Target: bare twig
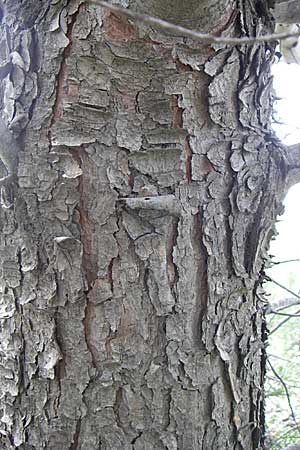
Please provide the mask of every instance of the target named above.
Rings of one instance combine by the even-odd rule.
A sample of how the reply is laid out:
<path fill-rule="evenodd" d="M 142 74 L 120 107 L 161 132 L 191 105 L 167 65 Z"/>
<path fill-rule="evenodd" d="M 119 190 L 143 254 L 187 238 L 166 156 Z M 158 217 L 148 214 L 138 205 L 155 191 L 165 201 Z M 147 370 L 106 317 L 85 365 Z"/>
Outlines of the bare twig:
<path fill-rule="evenodd" d="M 275 311 L 271 310 L 270 313 L 271 314 L 279 315 L 283 316 L 294 317 L 300 317 L 300 314 L 294 313 L 295 314 L 289 313 L 285 313 L 277 311 Z"/>
<path fill-rule="evenodd" d="M 169 22 L 155 17 L 135 12 L 115 5 L 112 5 L 105 1 L 99 0 L 89 0 L 89 3 L 95 4 L 103 7 L 132 19 L 163 30 L 175 34 L 209 44 L 213 43 L 217 43 L 233 45 L 252 44 L 259 42 L 267 42 L 277 40 L 281 40 L 290 37 L 300 35 L 300 30 L 296 32 L 290 33 L 287 32 L 274 34 L 268 34 L 261 36 L 253 37 L 231 38 L 214 36 L 210 34 L 201 33 Z"/>
<path fill-rule="evenodd" d="M 269 353 L 268 354 L 269 359 L 270 357 L 273 358 L 278 359 L 282 361 L 284 361 L 290 363 L 290 360 L 285 358 L 281 357 L 280 356 Z"/>
<path fill-rule="evenodd" d="M 300 262 L 300 259 L 291 259 L 289 260 L 280 261 L 276 262 L 271 262 L 275 265 L 283 264 L 293 262 Z M 296 127 L 299 128 L 300 128 L 300 127 Z"/>
<path fill-rule="evenodd" d="M 295 306 L 300 304 L 300 299 L 294 298 L 285 298 L 273 303 L 269 303 L 268 307 L 266 310 L 266 314 L 269 314 L 275 312 L 275 313 L 282 310 L 290 307 Z"/>
<path fill-rule="evenodd" d="M 270 281 L 277 285 L 288 292 L 292 295 L 299 299 L 300 301 L 300 296 L 293 291 L 288 288 L 285 286 L 281 284 L 272 278 L 266 275 L 265 274 L 264 278 L 266 281 Z"/>
<path fill-rule="evenodd" d="M 269 336 L 275 332 L 289 320 L 291 319 L 291 317 L 287 317 L 287 318 L 283 320 L 275 327 L 269 332 Z M 300 310 L 297 310 L 295 314 L 300 314 Z"/>
<path fill-rule="evenodd" d="M 288 403 L 291 413 L 293 419 L 295 424 L 298 425 L 294 412 L 291 402 L 291 401 L 288 389 L 286 384 L 282 377 L 280 376 L 271 363 L 269 359 L 267 359 L 267 361 L 273 373 L 278 380 L 279 380 L 283 387 L 287 398 Z"/>
<path fill-rule="evenodd" d="M 267 379 L 273 382 L 273 381 L 278 383 L 278 379 L 274 376 L 268 375 L 266 375 L 266 379 Z M 292 384 L 288 383 L 286 383 L 289 389 L 293 388 L 298 390 L 300 387 L 299 385 Z M 297 420 L 299 419 L 296 416 Z"/>

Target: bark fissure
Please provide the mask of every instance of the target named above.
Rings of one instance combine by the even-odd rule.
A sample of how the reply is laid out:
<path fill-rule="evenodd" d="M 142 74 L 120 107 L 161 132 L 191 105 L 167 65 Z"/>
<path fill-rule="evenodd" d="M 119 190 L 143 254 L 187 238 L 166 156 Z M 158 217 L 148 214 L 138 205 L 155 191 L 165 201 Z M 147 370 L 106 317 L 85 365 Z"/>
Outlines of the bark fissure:
<path fill-rule="evenodd" d="M 176 284 L 178 280 L 178 270 L 174 261 L 173 256 L 173 252 L 175 247 L 178 234 L 178 225 L 179 219 L 175 218 L 172 222 L 170 226 L 170 232 L 168 237 L 167 235 L 167 253 L 166 257 L 167 267 L 167 273 L 170 287 L 173 295 L 176 300 Z"/>
<path fill-rule="evenodd" d="M 70 448 L 70 450 L 78 450 L 79 442 L 80 431 L 81 425 L 81 419 L 80 419 L 77 421 L 75 434 L 73 439 L 73 443 Z"/>
<path fill-rule="evenodd" d="M 203 319 L 207 311 L 208 291 L 207 261 L 208 255 L 205 246 L 203 242 L 203 220 L 202 222 L 203 209 L 199 209 L 201 210 L 195 215 L 195 248 L 199 247 L 198 256 L 197 272 L 198 280 L 198 299 L 199 303 L 198 310 L 198 318 L 196 315 L 194 322 L 195 335 L 195 339 L 199 338 L 199 344 L 202 343 L 203 335 L 203 331 L 202 327 Z"/>
<path fill-rule="evenodd" d="M 51 132 L 51 128 L 54 123 L 61 117 L 63 107 L 62 102 L 65 96 L 66 83 L 67 79 L 67 60 L 71 54 L 72 42 L 72 35 L 73 29 L 80 9 L 71 16 L 70 17 L 70 21 L 67 27 L 66 37 L 69 41 L 68 45 L 64 49 L 61 57 L 60 68 L 57 75 L 56 89 L 55 100 L 53 108 L 53 114 L 52 118 L 49 132 Z"/>

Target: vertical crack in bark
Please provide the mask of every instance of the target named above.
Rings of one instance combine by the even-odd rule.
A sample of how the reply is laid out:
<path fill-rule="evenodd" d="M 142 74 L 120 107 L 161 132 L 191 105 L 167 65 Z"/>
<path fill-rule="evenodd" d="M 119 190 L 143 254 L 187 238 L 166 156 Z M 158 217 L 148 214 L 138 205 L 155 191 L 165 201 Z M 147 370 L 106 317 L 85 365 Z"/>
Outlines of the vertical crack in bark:
<path fill-rule="evenodd" d="M 123 429 L 122 423 L 121 422 L 119 410 L 122 402 L 123 396 L 123 391 L 122 387 L 119 387 L 116 392 L 116 395 L 115 402 L 113 406 L 114 413 L 116 418 L 117 425 L 122 429 Z"/>
<path fill-rule="evenodd" d="M 110 262 L 108 266 L 108 274 L 107 274 L 111 289 L 112 294 L 114 291 L 113 269 L 113 265 L 115 260 L 116 260 L 116 257 L 113 257 Z M 120 221 L 121 219 L 118 206 L 116 205 L 115 209 L 116 217 L 117 231 L 114 231 L 113 234 L 112 234 L 116 242 L 118 242 L 117 237 L 116 239 L 117 234 L 120 230 Z"/>
<path fill-rule="evenodd" d="M 226 216 L 224 216 L 224 222 L 226 233 L 227 238 L 224 244 L 224 252 L 226 256 L 228 275 L 231 276 L 234 272 L 233 250 L 233 235 L 231 227 L 229 221 L 229 214 L 226 214 Z"/>
<path fill-rule="evenodd" d="M 67 78 L 67 60 L 70 55 L 73 41 L 72 40 L 72 34 L 75 23 L 80 10 L 80 6 L 78 9 L 70 18 L 71 19 L 68 25 L 66 35 L 69 40 L 69 43 L 63 51 L 61 64 L 59 72 L 57 76 L 57 81 L 56 96 L 53 108 L 53 114 L 50 126 L 50 130 L 56 121 L 61 117 L 62 111 L 62 101 L 64 97 Z"/>
<path fill-rule="evenodd" d="M 206 248 L 203 242 L 203 225 L 202 221 L 203 209 L 200 209 L 198 213 L 194 217 L 194 237 L 195 247 L 197 250 L 198 259 L 197 257 L 197 272 L 199 280 L 198 285 L 198 291 L 197 295 L 199 303 L 198 307 L 200 312 L 195 316 L 194 325 L 194 335 L 198 342 L 203 342 L 203 330 L 202 325 L 205 314 L 207 309 L 208 293 L 208 279 L 207 266 L 208 256 Z"/>
<path fill-rule="evenodd" d="M 270 218 L 268 213 L 272 211 L 271 205 L 274 204 L 274 197 L 270 192 L 270 187 L 269 189 L 270 182 L 274 176 L 271 165 L 269 165 L 264 181 L 261 187 L 261 190 L 269 193 L 261 198 L 252 222 L 249 225 L 246 237 L 244 259 L 244 265 L 245 269 L 249 275 L 257 274 L 255 275 L 258 276 L 263 262 L 263 255 L 261 255 L 262 250 L 264 250 L 262 244 L 264 242 L 264 238 L 268 233 L 270 228 L 268 225 L 273 222 Z M 256 267 L 258 259 L 260 262 L 260 267 Z"/>
<path fill-rule="evenodd" d="M 83 320 L 84 331 L 86 344 L 91 356 L 93 368 L 97 369 L 97 361 L 96 356 L 94 352 L 90 337 L 91 332 L 90 331 L 90 325 L 93 315 L 93 305 L 87 299 L 86 301 L 85 316 Z"/>
<path fill-rule="evenodd" d="M 81 425 L 81 418 L 79 418 L 76 425 L 76 428 L 73 440 L 73 444 L 71 445 L 70 450 L 77 450 L 79 446 L 79 441 Z"/>
<path fill-rule="evenodd" d="M 19 279 L 20 286 L 22 286 L 24 279 L 24 274 L 22 270 L 22 252 L 20 248 L 18 248 L 17 251 L 17 258 L 19 270 L 20 276 L 20 281 Z M 17 300 L 17 298 L 16 293 L 14 292 L 14 295 Z M 16 290 L 12 290 L 14 291 Z"/>
<path fill-rule="evenodd" d="M 187 182 L 190 183 L 192 182 L 192 151 L 189 143 L 189 139 L 187 136 L 185 144 L 185 171 Z"/>
<path fill-rule="evenodd" d="M 108 266 L 108 280 L 110 284 L 112 294 L 114 291 L 113 274 L 113 267 L 114 259 L 116 258 L 113 258 L 110 262 Z"/>
<path fill-rule="evenodd" d="M 224 164 L 225 169 L 228 174 L 226 192 L 226 196 L 224 196 L 224 200 L 222 203 L 222 207 L 224 214 L 224 222 L 226 237 L 224 244 L 224 253 L 226 256 L 226 263 L 228 272 L 228 276 L 231 276 L 234 272 L 233 242 L 233 231 L 230 225 L 230 216 L 234 215 L 231 199 L 233 193 L 234 187 L 234 183 L 236 176 L 231 164 L 231 159 L 233 155 L 234 151 L 231 145 L 228 147 L 229 151 L 225 153 Z"/>
<path fill-rule="evenodd" d="M 259 448 L 259 443 L 260 445 L 262 437 L 261 435 L 261 431 L 257 426 L 257 416 L 256 418 L 257 412 L 257 402 L 258 400 L 251 385 L 250 385 L 249 389 L 250 397 L 249 395 L 250 399 L 249 422 L 249 427 L 253 428 L 251 435 L 252 434 L 253 449 Z"/>
<path fill-rule="evenodd" d="M 260 423 L 262 428 L 261 429 L 262 443 L 264 444 L 265 437 L 266 431 L 265 405 L 265 386 L 266 370 L 267 354 L 266 350 L 268 337 L 268 332 L 266 320 L 265 315 L 263 315 L 262 326 L 262 340 L 263 344 L 262 351 L 261 366 L 260 364 L 261 372 L 261 386 L 263 387 L 261 391 L 259 415 L 258 419 L 259 419 L 258 423 Z"/>
<path fill-rule="evenodd" d="M 91 260 L 92 252 L 92 229 L 89 217 L 88 209 L 85 205 L 86 195 L 84 183 L 84 176 L 79 178 L 79 187 L 80 199 L 79 204 L 77 209 L 79 213 L 79 220 L 81 235 L 81 240 L 83 248 L 83 266 L 85 273 L 88 286 L 88 292 L 91 288 L 92 284 L 95 280 L 97 276 L 96 271 Z M 83 148 L 74 148 L 69 150 L 78 164 L 81 169 L 84 164 L 84 160 L 85 152 Z"/>
<path fill-rule="evenodd" d="M 84 185 L 84 177 L 79 177 L 79 183 L 80 201 L 77 209 L 79 213 L 79 220 L 81 235 L 81 241 L 83 248 L 82 266 L 86 277 L 87 288 L 85 316 L 83 320 L 84 331 L 86 344 L 91 356 L 93 366 L 97 369 L 96 356 L 93 350 L 93 347 L 90 341 L 90 323 L 93 316 L 93 306 L 88 298 L 88 293 L 91 289 L 92 285 L 96 278 L 96 271 L 91 260 L 92 254 L 92 231 L 88 212 L 85 203 L 86 195 Z M 83 165 L 83 155 L 85 154 L 83 148 L 78 148 L 70 150 L 74 158 L 81 169 Z"/>
<path fill-rule="evenodd" d="M 178 270 L 173 258 L 173 252 L 177 242 L 178 232 L 178 228 L 179 218 L 173 218 L 171 224 L 170 231 L 166 237 L 167 238 L 166 247 L 167 247 L 166 252 L 167 274 L 171 291 L 175 300 L 176 300 L 176 284 L 179 278 L 178 274 Z"/>
<path fill-rule="evenodd" d="M 173 127 L 176 128 L 183 128 L 183 108 L 179 107 L 178 102 L 179 104 L 179 95 L 172 95 L 171 98 L 171 107 L 173 114 Z"/>
<path fill-rule="evenodd" d="M 179 103 L 181 96 L 177 95 L 172 95 L 171 100 L 171 107 L 173 114 L 173 128 L 183 128 L 183 115 L 184 109 L 179 106 Z M 185 141 L 184 147 L 185 159 L 185 173 L 187 182 L 191 184 L 192 178 L 192 151 L 190 146 L 188 136 Z"/>

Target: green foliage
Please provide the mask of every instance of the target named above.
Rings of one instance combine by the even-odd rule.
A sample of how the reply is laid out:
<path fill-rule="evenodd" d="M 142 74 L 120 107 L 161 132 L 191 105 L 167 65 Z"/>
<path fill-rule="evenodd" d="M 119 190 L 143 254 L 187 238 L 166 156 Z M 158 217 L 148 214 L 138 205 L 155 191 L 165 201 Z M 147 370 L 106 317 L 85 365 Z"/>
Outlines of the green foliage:
<path fill-rule="evenodd" d="M 299 429 L 300 428 L 296 427 L 295 428 L 291 428 L 280 435 L 279 432 L 276 437 L 272 442 L 271 446 L 267 446 L 268 450 L 281 450 L 286 447 L 292 444 L 294 444 L 300 440 L 300 434 Z"/>

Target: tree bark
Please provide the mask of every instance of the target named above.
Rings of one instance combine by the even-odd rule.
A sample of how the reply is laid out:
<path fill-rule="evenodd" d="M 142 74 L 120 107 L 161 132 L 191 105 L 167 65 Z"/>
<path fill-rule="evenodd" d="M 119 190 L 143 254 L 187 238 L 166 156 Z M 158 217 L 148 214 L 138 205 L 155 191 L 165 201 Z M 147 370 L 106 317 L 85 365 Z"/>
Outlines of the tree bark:
<path fill-rule="evenodd" d="M 86 1 L 5 1 L 2 11 L 2 43 L 1 67 L 10 69 L 1 84 L 3 116 L 20 142 L 17 179 L 11 186 L 14 206 L 0 209 L 1 222 L 0 393 L 0 449 L 107 450 L 238 450 L 263 449 L 263 383 L 265 368 L 264 343 L 266 334 L 263 313 L 264 305 L 259 296 L 260 278 L 267 252 L 267 247 L 286 186 L 290 167 L 280 145 L 274 139 L 269 125 L 272 105 L 270 66 L 274 47 L 262 44 L 247 47 L 203 46 L 190 40 L 153 30 Z M 235 2 L 231 0 L 178 2 L 132 0 L 121 4 L 203 32 L 241 36 L 273 31 L 269 12 L 253 9 L 248 1 Z"/>
<path fill-rule="evenodd" d="M 274 16 L 277 22 L 286 23 L 299 23 L 300 21 L 300 5 L 298 1 L 296 0 L 288 0 L 284 1 L 280 1 L 275 3 L 274 8 Z"/>

